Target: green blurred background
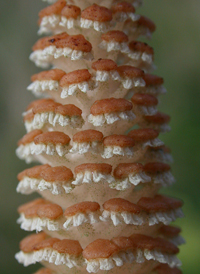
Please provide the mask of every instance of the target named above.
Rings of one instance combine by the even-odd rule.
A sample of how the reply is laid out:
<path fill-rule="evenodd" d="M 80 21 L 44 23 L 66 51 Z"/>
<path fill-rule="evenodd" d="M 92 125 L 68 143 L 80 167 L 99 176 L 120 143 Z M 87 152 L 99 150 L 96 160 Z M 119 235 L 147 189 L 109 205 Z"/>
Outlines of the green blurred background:
<path fill-rule="evenodd" d="M 169 0 L 165 1 L 157 0 L 144 1 L 144 6 L 138 10 L 138 13 L 143 14 L 154 20 L 157 26 L 157 30 L 150 44 L 155 48 L 155 62 L 158 68 L 156 74 L 164 77 L 168 94 L 161 98 L 160 109 L 172 116 L 171 124 L 172 132 L 161 137 L 172 149 L 175 161 L 172 167 L 177 183 L 171 188 L 164 192 L 184 200 L 184 211 L 186 218 L 177 222 L 183 228 L 183 235 L 187 241 L 187 245 L 181 247 L 180 258 L 183 262 L 182 272 L 191 274 L 200 273 L 198 269 L 199 263 L 198 259 L 200 242 L 200 227 L 199 210 L 200 206 L 199 191 L 199 157 L 200 153 L 199 140 L 200 130 L 199 123 L 200 113 L 199 108 L 200 100 L 200 69 L 199 65 L 200 55 L 200 0 Z M 28 233 L 22 232 L 16 222 L 17 217 L 16 208 L 21 204 L 34 197 L 20 195 L 15 192 L 17 181 L 16 177 L 17 173 L 28 167 L 15 156 L 16 142 L 25 133 L 21 115 L 28 103 L 35 98 L 25 89 L 30 82 L 30 76 L 39 71 L 28 59 L 32 46 L 37 39 L 37 12 L 46 5 L 40 0 L 5 0 L 0 0 L 0 28 L 1 32 L 0 47 L 0 68 L 1 72 L 0 91 L 0 123 L 1 127 L 0 144 L 0 170 L 1 174 L 0 207 L 1 220 L 0 225 L 0 273 L 4 274 L 17 273 L 32 273 L 40 266 L 32 266 L 25 268 L 17 263 L 14 258 L 14 254 L 18 251 L 18 242 Z"/>

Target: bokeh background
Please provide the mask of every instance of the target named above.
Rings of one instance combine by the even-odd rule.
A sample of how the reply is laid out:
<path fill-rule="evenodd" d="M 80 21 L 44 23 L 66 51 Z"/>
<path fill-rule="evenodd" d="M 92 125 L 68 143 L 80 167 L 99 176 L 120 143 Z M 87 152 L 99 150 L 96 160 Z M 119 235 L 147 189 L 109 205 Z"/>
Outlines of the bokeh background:
<path fill-rule="evenodd" d="M 172 116 L 171 124 L 172 132 L 161 137 L 172 149 L 175 161 L 172 167 L 177 183 L 171 188 L 166 190 L 165 193 L 183 199 L 185 203 L 184 208 L 185 218 L 177 222 L 183 228 L 183 235 L 187 241 L 187 245 L 181 247 L 180 258 L 183 262 L 182 273 L 199 273 L 200 222 L 199 215 L 200 203 L 199 194 L 199 176 L 200 172 L 199 160 L 200 150 L 199 143 L 200 129 L 199 125 L 200 121 L 200 69 L 199 65 L 200 55 L 199 35 L 200 31 L 200 0 L 170 0 L 166 1 L 154 0 L 144 0 L 144 6 L 137 11 L 153 19 L 157 26 L 157 30 L 149 44 L 155 48 L 155 62 L 158 68 L 156 74 L 164 77 L 168 94 L 161 98 L 162 102 L 159 108 Z M 32 266 L 25 268 L 17 263 L 14 258 L 14 254 L 18 251 L 18 242 L 28 233 L 22 232 L 16 222 L 18 215 L 16 211 L 17 207 L 31 198 L 15 193 L 17 183 L 16 174 L 26 168 L 26 164 L 15 157 L 16 142 L 25 133 L 21 114 L 25 109 L 28 103 L 35 98 L 25 89 L 30 82 L 30 76 L 39 71 L 28 59 L 32 46 L 37 39 L 37 12 L 46 5 L 40 0 L 5 0 L 0 0 L 0 70 L 1 74 L 0 81 L 0 170 L 1 177 L 0 188 L 0 273 L 4 274 L 17 273 L 32 273 L 40 266 Z"/>

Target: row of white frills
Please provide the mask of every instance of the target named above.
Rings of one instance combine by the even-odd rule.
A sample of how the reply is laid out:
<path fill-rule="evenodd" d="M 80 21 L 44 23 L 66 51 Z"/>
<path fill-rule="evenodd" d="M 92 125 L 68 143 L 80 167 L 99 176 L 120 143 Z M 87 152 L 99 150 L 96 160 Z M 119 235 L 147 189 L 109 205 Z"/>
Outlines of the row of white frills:
<path fill-rule="evenodd" d="M 102 143 L 97 141 L 89 142 L 77 143 L 79 142 L 73 142 L 71 148 L 70 145 L 55 144 L 57 145 L 51 144 L 36 144 L 33 142 L 24 145 L 20 145 L 16 150 L 16 153 L 19 158 L 20 159 L 24 160 L 28 163 L 33 162 L 38 155 L 44 155 L 64 157 L 67 158 L 69 154 L 78 154 L 82 155 L 88 153 L 95 155 L 99 154 L 102 158 L 107 159 L 111 158 L 114 156 L 132 157 L 140 151 L 142 153 L 149 147 L 159 147 L 165 144 L 160 140 L 161 139 L 156 138 L 137 145 L 133 147 L 129 147 L 111 146 L 104 147 Z"/>
<path fill-rule="evenodd" d="M 82 128 L 85 122 L 81 116 L 75 116 L 77 115 L 71 116 L 67 115 L 63 116 L 62 114 L 51 112 L 44 112 L 42 113 L 38 113 L 33 116 L 32 120 L 26 120 L 24 123 L 27 132 L 37 129 L 41 129 L 46 126 L 51 128 L 51 126 L 56 127 L 60 127 L 64 128 L 64 127 L 68 126 L 73 129 L 77 129 Z M 107 113 L 99 115 L 95 115 L 89 114 L 87 118 L 87 121 L 96 127 L 102 127 L 106 125 L 111 125 L 117 122 L 123 122 L 123 126 L 127 127 L 130 122 L 132 127 L 138 120 L 135 114 L 131 111 L 117 112 Z M 140 116 L 145 115 L 154 115 L 157 111 L 157 107 L 133 107 L 133 109 L 139 116 L 139 124 L 142 127 L 149 127 L 154 129 L 160 132 L 167 132 L 171 130 L 171 127 L 167 123 L 159 124 L 151 123 L 147 122 Z"/>
<path fill-rule="evenodd" d="M 172 267 L 181 265 L 180 261 L 173 255 L 164 254 L 158 251 L 143 250 L 121 252 L 107 259 L 99 259 L 87 261 L 80 256 L 78 257 L 67 254 L 62 254 L 52 249 L 45 249 L 30 253 L 25 253 L 21 251 L 16 254 L 16 259 L 21 263 L 27 266 L 34 263 L 44 261 L 58 265 L 65 265 L 70 268 L 76 267 L 80 267 L 86 264 L 86 268 L 89 273 L 96 273 L 100 270 L 108 270 L 122 266 L 126 263 L 142 263 L 146 260 L 154 260 L 163 263 L 167 263 Z M 67 230 L 74 226 L 79 226 L 85 223 L 93 224 L 100 221 L 107 221 L 112 220 L 113 224 L 116 226 L 124 222 L 125 224 L 142 225 L 145 221 L 143 217 L 124 212 L 122 213 L 103 211 L 102 216 L 96 213 L 82 214 L 78 214 L 69 218 L 62 226 Z M 33 52 L 29 58 L 37 65 L 46 68 L 54 57 L 56 59 L 62 56 L 71 58 L 71 60 L 78 60 L 83 58 L 90 59 L 91 55 L 79 51 L 71 50 L 70 48 L 60 49 L 51 46 L 45 49 Z M 105 179 L 110 185 L 110 187 L 121 190 L 126 189 L 132 184 L 136 185 L 142 182 L 150 182 L 151 178 L 144 174 L 140 174 L 122 181 L 116 182 L 111 175 L 105 175 L 86 172 L 85 174 L 78 174 L 77 179 L 71 183 L 77 185 L 84 183 L 99 182 Z M 33 190 L 38 190 L 42 191 L 47 189 L 56 195 L 63 193 L 69 193 L 72 189 L 71 184 L 57 183 L 53 183 L 26 178 L 19 183 L 17 190 L 26 193 Z M 27 219 L 22 213 L 18 221 L 23 229 L 40 231 L 45 228 L 53 231 L 61 229 L 60 223 L 52 220 L 36 218 Z M 17 154 L 21 157 L 26 157 L 30 154 L 38 154 L 45 153 L 49 155 L 54 155 L 56 149 L 58 156 L 63 156 L 69 150 L 58 145 L 54 147 L 47 146 L 31 144 L 29 148 L 26 146 L 18 150 Z M 151 55 L 144 53 L 131 53 L 126 44 L 112 43 L 107 43 L 103 41 L 99 46 L 108 52 L 113 51 L 119 51 L 127 54 L 129 58 L 152 64 L 153 60 Z M 49 28 L 63 27 L 68 29 L 74 28 L 77 21 L 73 19 L 67 19 L 63 17 L 53 15 L 43 18 L 39 32 L 41 34 L 49 32 Z M 61 115 L 47 115 L 46 113 L 35 118 L 33 124 L 40 126 L 45 123 L 48 122 L 54 126 L 58 123 L 62 126 L 70 125 L 73 127 L 81 122 L 73 119 L 66 118 Z M 182 217 L 182 211 L 179 209 L 165 213 L 160 213 L 152 214 L 148 217 L 150 226 L 162 222 L 167 225 L 178 217 Z M 89 90 L 96 88 L 93 82 L 83 82 L 63 89 L 61 93 L 61 98 L 65 98 L 80 91 L 85 93 Z M 36 81 L 27 88 L 31 90 L 37 95 L 46 90 L 59 90 L 59 85 L 57 81 Z M 123 113 L 119 115 L 93 117 L 91 114 L 88 120 L 96 126 L 101 125 L 105 122 L 109 124 L 113 123 L 120 118 L 125 120 L 131 118 Z M 98 31 L 103 32 L 107 31 L 110 24 L 95 22 L 88 20 L 80 19 L 80 26 L 83 28 L 93 28 Z M 133 155 L 133 151 L 129 148 L 126 152 L 120 148 L 109 149 L 103 153 L 105 158 L 111 158 L 113 154 L 120 155 Z M 131 80 L 122 81 L 124 89 L 129 89 L 139 86 L 145 86 L 141 79 Z M 74 144 L 70 152 L 86 153 L 91 149 L 91 145 Z M 168 184 L 174 181 L 169 173 L 161 178 L 154 178 L 154 183 Z M 96 81 L 105 82 L 110 76 L 108 72 L 99 72 L 96 77 Z M 138 20 L 138 15 L 131 14 L 121 14 L 120 21 L 124 21 L 129 18 L 133 21 Z M 111 76 L 113 80 L 119 80 L 117 73 L 115 71 Z M 94 141 L 92 145 L 95 153 L 98 153 L 97 145 Z M 152 110 L 148 110 L 146 115 L 152 114 Z M 54 3 L 54 0 L 48 0 L 49 3 Z M 136 118 L 132 113 L 131 119 Z"/>
<path fill-rule="evenodd" d="M 39 31 L 38 29 L 38 34 L 48 34 L 52 32 L 57 33 L 72 29 L 93 29 L 96 31 L 103 33 L 108 31 L 114 28 L 118 22 L 124 22 L 128 19 L 131 19 L 132 22 L 138 21 L 140 17 L 140 15 L 134 13 L 128 12 L 121 12 L 113 16 L 113 20 L 108 22 L 104 22 L 94 21 L 78 17 L 76 19 L 74 18 L 66 18 L 65 16 L 53 14 L 53 15 L 43 17 L 41 21 Z"/>
<path fill-rule="evenodd" d="M 79 186 L 83 184 L 104 183 L 108 184 L 110 188 L 118 190 L 125 190 L 133 186 L 136 186 L 140 184 L 147 184 L 151 182 L 155 184 L 159 184 L 165 187 L 172 185 L 175 181 L 174 177 L 170 171 L 164 172 L 162 174 L 158 174 L 150 177 L 146 173 L 142 172 L 135 174 L 130 174 L 125 178 L 121 179 L 117 179 L 113 176 L 109 174 L 105 174 L 98 172 L 93 172 L 87 171 L 84 173 L 80 173 L 76 174 L 74 181 L 66 182 L 48 182 L 43 179 L 37 179 L 33 178 L 25 177 L 20 181 L 17 187 L 17 192 L 24 194 L 30 194 L 36 191 L 42 191 L 47 190 L 51 192 L 52 194 L 56 195 L 67 194 L 71 192 L 75 186 Z"/>
<path fill-rule="evenodd" d="M 62 48 L 55 48 L 57 47 L 52 45 L 40 50 L 40 49 L 33 51 L 30 56 L 30 60 L 32 61 L 38 66 L 42 68 L 46 68 L 52 63 L 54 59 L 57 59 L 61 57 L 70 58 L 72 61 L 84 59 L 90 61 L 94 58 L 91 52 L 84 52 L 80 50 L 74 50 L 68 47 Z M 130 65 L 136 66 L 140 65 L 146 71 L 150 71 L 154 69 L 155 67 L 153 63 L 153 56 L 150 54 L 143 52 L 133 51 L 129 49 L 128 45 L 129 44 L 124 42 L 120 43 L 112 41 L 110 42 L 103 41 L 99 44 L 99 48 L 107 51 L 107 53 L 113 52 L 122 53 L 131 59 L 129 61 Z"/>
<path fill-rule="evenodd" d="M 141 78 L 121 78 L 118 72 L 114 70 L 110 71 L 96 71 L 96 73 L 95 77 L 94 77 L 88 81 L 84 81 L 79 83 L 69 85 L 64 87 L 60 87 L 58 81 L 52 80 L 45 80 L 41 81 L 37 80 L 30 84 L 27 88 L 28 90 L 32 91 L 34 95 L 39 96 L 41 96 L 44 92 L 51 91 L 61 92 L 60 98 L 66 98 L 69 96 L 75 95 L 79 92 L 86 93 L 91 90 L 93 90 L 97 91 L 98 85 L 99 87 L 99 82 L 106 82 L 109 80 L 120 81 L 124 89 L 141 88 L 145 87 L 144 89 L 144 91 L 142 92 L 148 93 L 154 95 L 161 94 L 166 92 L 163 86 L 147 87 L 146 88 L 145 86 L 145 81 Z"/>
<path fill-rule="evenodd" d="M 128 78 L 120 78 L 119 74 L 115 71 L 108 72 L 104 71 L 97 71 L 96 75 L 96 79 L 92 79 L 87 82 L 82 82 L 64 87 L 60 87 L 58 81 L 50 80 L 39 81 L 35 81 L 29 85 L 27 89 L 31 91 L 37 97 L 43 96 L 49 92 L 53 92 L 60 93 L 60 98 L 64 99 L 70 96 L 75 96 L 79 93 L 88 95 L 88 91 L 94 91 L 89 96 L 95 97 L 98 91 L 104 87 L 100 87 L 100 83 L 104 83 L 110 80 L 117 80 L 118 75 L 119 76 L 118 80 L 121 81 L 122 87 L 119 83 L 119 86 L 116 91 L 117 93 L 121 89 L 121 93 L 128 92 L 127 97 L 132 97 L 134 93 L 138 93 L 140 92 L 156 96 L 162 94 L 166 94 L 166 89 L 162 85 L 146 87 L 143 78 L 136 78 L 132 79 Z"/>
<path fill-rule="evenodd" d="M 143 264 L 146 261 L 153 260 L 161 263 L 165 263 L 172 267 L 176 267 L 181 265 L 180 260 L 174 255 L 172 255 L 155 250 L 149 250 L 145 249 L 145 250 L 138 249 L 134 251 L 131 250 L 123 251 L 104 259 L 103 258 L 95 259 L 88 260 L 83 258 L 83 256 L 77 256 L 63 253 L 59 253 L 59 252 L 50 248 L 45 249 L 29 253 L 25 253 L 21 251 L 15 255 L 16 259 L 25 266 L 27 266 L 35 263 L 44 261 L 58 265 L 64 265 L 70 268 L 76 267 L 80 268 L 86 266 L 86 270 L 90 273 L 96 273 L 100 270 L 108 271 L 116 267 L 124 266 L 126 269 L 126 264 L 135 263 Z"/>
<path fill-rule="evenodd" d="M 152 34 L 151 30 L 147 27 L 142 25 L 138 25 L 137 22 L 140 17 L 140 15 L 128 12 L 121 12 L 114 15 L 114 20 L 107 22 L 102 22 L 94 21 L 77 17 L 76 19 L 72 18 L 67 18 L 61 15 L 55 15 L 46 16 L 42 18 L 38 32 L 39 35 L 44 34 L 50 34 L 52 33 L 57 34 L 61 32 L 70 31 L 72 30 L 79 33 L 81 27 L 84 33 L 84 29 L 88 30 L 89 29 L 93 29 L 97 32 L 104 33 L 110 30 L 121 29 L 129 36 L 132 35 L 135 39 L 140 36 L 144 36 L 148 39 L 151 39 Z"/>
<path fill-rule="evenodd" d="M 46 125 L 52 125 L 53 127 L 57 126 L 61 126 L 64 127 L 68 126 L 72 128 L 81 128 L 84 122 L 82 117 L 78 116 L 63 116 L 62 114 L 51 112 L 46 112 L 42 113 L 39 113 L 35 114 L 32 121 L 25 121 L 25 127 L 27 131 L 28 132 L 29 132 L 35 129 L 41 129 Z"/>
<path fill-rule="evenodd" d="M 125 90 L 130 90 L 134 88 L 133 94 L 137 92 L 140 92 L 156 96 L 161 94 L 165 94 L 166 90 L 163 85 L 154 86 L 146 87 L 145 81 L 141 78 L 121 78 L 118 72 L 114 70 L 110 71 L 96 71 L 96 75 L 88 81 L 84 81 L 76 84 L 72 84 L 68 86 L 64 87 L 59 87 L 59 81 L 51 80 L 45 80 L 39 81 L 37 80 L 31 83 L 27 88 L 29 90 L 37 97 L 39 97 L 45 93 L 54 91 L 52 92 L 60 93 L 60 97 L 64 99 L 70 96 L 74 96 L 80 92 L 86 95 L 90 91 L 94 91 L 93 96 L 95 96 L 98 89 L 100 83 L 104 83 L 110 80 L 117 81 L 121 82 L 122 86 Z M 120 86 L 117 88 L 121 88 Z M 131 96 L 131 90 L 130 93 Z"/>
<path fill-rule="evenodd" d="M 30 60 L 34 62 L 36 66 L 43 68 L 48 68 L 55 58 L 56 59 L 62 57 L 66 58 L 67 57 L 71 59 L 72 60 L 78 60 L 85 59 L 90 61 L 93 59 L 93 55 L 89 52 L 85 52 L 78 50 L 74 50 L 70 48 L 66 47 L 67 48 L 57 48 L 54 46 L 49 46 L 42 50 L 37 50 L 32 52 L 30 56 Z"/>
<path fill-rule="evenodd" d="M 121 43 L 112 41 L 108 42 L 104 40 L 99 44 L 99 48 L 106 50 L 108 52 L 114 51 L 118 51 L 122 53 L 127 55 L 130 59 L 136 62 L 138 62 L 137 64 L 141 63 L 142 62 L 146 63 L 150 65 L 153 65 L 153 55 L 145 52 L 135 51 L 130 50 L 130 49 L 127 42 L 123 42 Z"/>
<path fill-rule="evenodd" d="M 74 181 L 64 182 L 48 182 L 43 179 L 37 179 L 33 178 L 25 177 L 20 181 L 17 187 L 17 192 L 24 194 L 29 194 L 35 191 L 42 191 L 46 190 L 50 191 L 53 195 L 67 194 L 71 192 L 75 186 L 79 186 L 83 184 L 104 183 L 108 184 L 110 188 L 118 190 L 125 190 L 133 186 L 136 186 L 140 184 L 147 184 L 151 182 L 155 184 L 159 184 L 165 187 L 172 185 L 176 181 L 170 171 L 164 172 L 162 174 L 158 174 L 150 177 L 145 172 L 141 172 L 136 174 L 130 174 L 125 178 L 121 179 L 117 179 L 113 176 L 109 174 L 105 174 L 98 172 L 93 172 L 87 171 L 84 173 L 80 173 L 76 174 Z"/>
<path fill-rule="evenodd" d="M 96 127 L 102 127 L 106 125 L 111 125 L 115 123 L 120 121 L 124 123 L 123 125 L 129 126 L 126 124 L 130 122 L 132 126 L 137 122 L 137 118 L 134 112 L 140 117 L 139 124 L 143 127 L 150 127 L 157 130 L 162 132 L 166 132 L 171 130 L 170 126 L 166 123 L 161 124 L 149 123 L 144 120 L 141 116 L 146 116 L 144 115 L 151 116 L 157 114 L 157 108 L 155 107 L 137 106 L 133 106 L 133 110 L 120 112 L 115 112 L 96 115 L 89 114 L 86 118 L 89 123 Z M 36 113 L 31 120 L 25 120 L 24 124 L 27 132 L 37 129 L 41 129 L 45 127 L 45 126 L 49 127 L 50 126 L 57 127 L 61 126 L 62 128 L 68 126 L 74 129 L 82 128 L 83 124 L 85 123 L 83 118 L 80 116 L 73 115 L 75 116 L 63 115 L 52 111 L 50 112 Z"/>
<path fill-rule="evenodd" d="M 117 212 L 109 211 L 105 210 L 101 212 L 100 211 L 94 212 L 82 213 L 78 213 L 73 216 L 69 217 L 61 217 L 57 220 L 51 220 L 47 218 L 33 217 L 35 218 L 26 218 L 23 212 L 18 219 L 17 223 L 21 224 L 21 228 L 28 231 L 34 231 L 32 230 L 41 231 L 44 229 L 51 231 L 69 230 L 81 226 L 86 223 L 92 225 L 96 223 L 103 222 L 112 222 L 113 226 L 124 225 L 131 225 L 138 226 L 147 225 L 151 226 L 162 223 L 168 225 L 174 221 L 178 218 L 183 218 L 183 211 L 179 208 L 174 210 L 169 210 L 165 212 L 147 213 L 143 212 L 139 214 L 136 214 L 124 211 L 125 212 Z"/>
<path fill-rule="evenodd" d="M 46 126 L 50 125 L 54 127 L 59 126 L 64 127 L 68 126 L 72 128 L 80 128 L 83 126 L 84 122 L 83 118 L 80 116 L 67 116 L 69 115 L 63 116 L 62 114 L 51 112 L 46 112 L 42 113 L 36 113 L 31 121 L 26 120 L 24 124 L 27 131 L 28 132 L 29 132 L 36 129 L 41 129 Z M 88 117 L 87 121 L 95 126 L 102 126 L 106 124 L 110 125 L 118 121 L 121 121 L 129 123 L 134 121 L 136 117 L 134 113 L 131 111 L 126 111 L 122 112 L 116 112 L 105 114 L 93 116 L 95 115 L 90 114 Z"/>

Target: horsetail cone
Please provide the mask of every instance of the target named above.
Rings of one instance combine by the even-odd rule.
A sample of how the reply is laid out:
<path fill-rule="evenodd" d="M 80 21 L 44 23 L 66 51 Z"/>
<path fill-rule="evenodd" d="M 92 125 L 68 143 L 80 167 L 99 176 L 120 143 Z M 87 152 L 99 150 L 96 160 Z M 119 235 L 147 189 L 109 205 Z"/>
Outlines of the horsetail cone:
<path fill-rule="evenodd" d="M 95 1 L 85 0 L 64 1 L 46 0 L 48 6 L 39 12 L 38 35 L 45 35 L 34 44 L 30 58 L 36 65 L 44 70 L 32 76 L 28 89 L 38 98 L 29 105 L 23 115 L 26 132 L 18 143 L 17 156 L 28 163 L 38 163 L 34 166 L 26 169 L 18 174 L 17 192 L 27 195 L 37 192 L 40 197 L 18 207 L 19 217 L 17 221 L 23 229 L 32 233 L 20 242 L 20 250 L 14 257 L 25 266 L 38 263 L 44 266 L 34 274 L 100 273 L 151 274 L 180 273 L 181 262 L 177 257 L 179 246 L 185 242 L 180 235 L 181 229 L 170 224 L 182 216 L 182 201 L 160 194 L 160 189 L 171 186 L 175 182 L 170 165 L 172 158 L 170 151 L 161 140 L 163 134 L 170 131 L 170 116 L 157 110 L 161 96 L 166 93 L 163 78 L 152 73 L 155 69 L 153 48 L 146 43 L 139 41 L 141 37 L 150 39 L 156 28 L 155 23 L 148 18 L 137 13 L 137 8 L 142 4 L 141 0 L 120 1 L 108 0 Z"/>

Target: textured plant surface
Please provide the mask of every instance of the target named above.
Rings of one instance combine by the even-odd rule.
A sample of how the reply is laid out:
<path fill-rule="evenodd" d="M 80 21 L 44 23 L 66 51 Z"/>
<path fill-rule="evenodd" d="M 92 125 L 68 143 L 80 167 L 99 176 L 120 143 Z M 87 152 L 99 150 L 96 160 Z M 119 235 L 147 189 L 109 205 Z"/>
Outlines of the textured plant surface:
<path fill-rule="evenodd" d="M 23 194 L 39 193 L 42 197 L 17 208 L 20 215 L 18 222 L 24 230 L 38 232 L 23 239 L 20 243 L 20 251 L 16 255 L 17 260 L 26 266 L 39 262 L 46 266 L 38 273 L 95 273 L 99 272 L 122 273 L 182 273 L 178 268 L 181 264 L 176 255 L 179 251 L 177 246 L 185 242 L 179 234 L 181 229 L 169 224 L 182 216 L 182 201 L 158 194 L 161 187 L 168 187 L 174 183 L 174 178 L 170 171 L 170 163 L 172 159 L 169 148 L 159 139 L 159 135 L 170 131 L 168 115 L 158 111 L 157 106 L 160 100 L 160 96 L 166 93 L 161 77 L 151 74 L 155 68 L 153 48 L 138 39 L 142 38 L 150 39 L 156 28 L 152 20 L 136 13 L 137 7 L 141 5 L 141 1 L 126 2 L 112 1 L 83 1 L 77 0 L 72 3 L 61 0 L 50 5 L 39 13 L 39 34 L 49 35 L 38 40 L 33 47 L 30 59 L 45 71 L 32 76 L 32 83 L 27 87 L 38 99 L 30 104 L 24 113 L 24 122 L 27 133 L 18 143 L 17 156 L 28 163 L 37 162 L 41 164 L 23 171 L 18 175 L 19 183 L 16 190 Z"/>

